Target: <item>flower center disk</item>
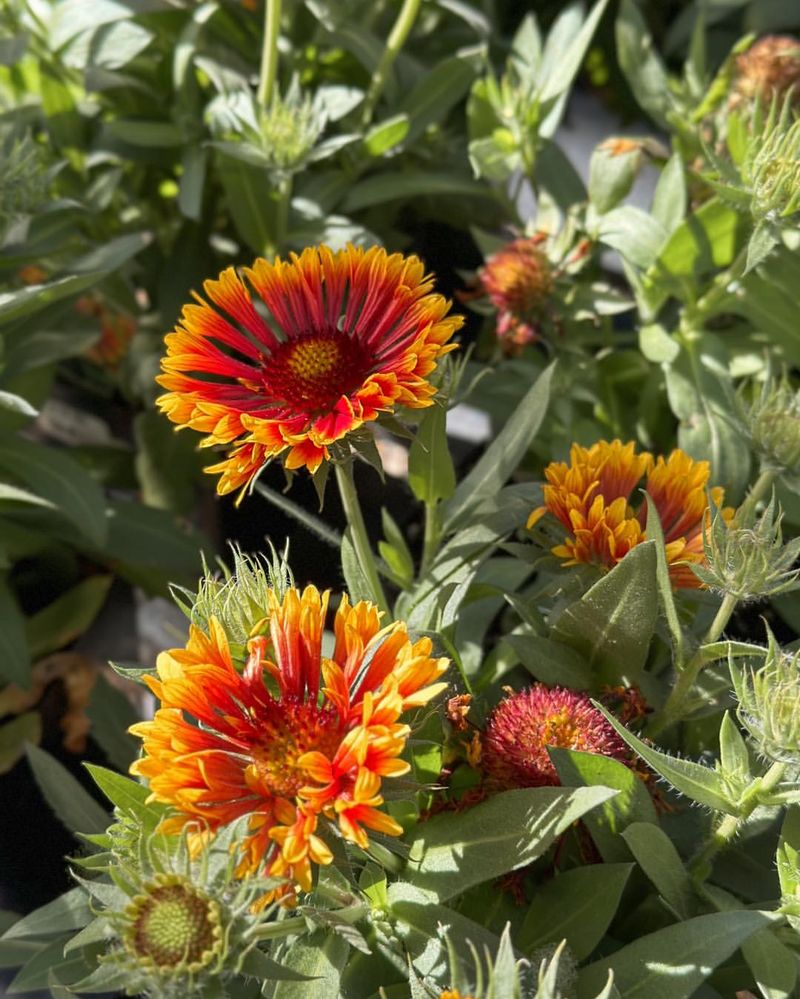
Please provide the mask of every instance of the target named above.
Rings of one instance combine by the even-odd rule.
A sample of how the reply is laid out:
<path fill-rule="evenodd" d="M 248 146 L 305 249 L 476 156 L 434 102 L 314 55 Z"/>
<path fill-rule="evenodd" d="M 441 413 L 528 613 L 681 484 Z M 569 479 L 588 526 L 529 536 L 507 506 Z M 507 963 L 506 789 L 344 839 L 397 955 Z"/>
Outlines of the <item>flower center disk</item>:
<path fill-rule="evenodd" d="M 219 939 L 219 917 L 217 904 L 182 884 L 157 885 L 134 901 L 135 910 L 129 936 L 130 947 L 139 958 L 149 958 L 157 967 L 172 968 L 182 964 L 201 966 L 210 962 Z"/>

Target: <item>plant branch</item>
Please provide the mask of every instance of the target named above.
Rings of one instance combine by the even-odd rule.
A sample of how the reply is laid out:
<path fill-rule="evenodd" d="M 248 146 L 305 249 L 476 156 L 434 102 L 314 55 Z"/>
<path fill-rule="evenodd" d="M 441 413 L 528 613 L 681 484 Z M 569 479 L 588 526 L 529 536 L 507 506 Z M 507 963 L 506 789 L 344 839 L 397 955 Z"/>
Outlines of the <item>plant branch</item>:
<path fill-rule="evenodd" d="M 388 37 L 385 49 L 374 75 L 365 99 L 362 115 L 362 124 L 366 127 L 371 121 L 373 112 L 387 81 L 388 75 L 410 32 L 417 17 L 421 4 L 421 0 L 404 0 L 399 14 Z"/>

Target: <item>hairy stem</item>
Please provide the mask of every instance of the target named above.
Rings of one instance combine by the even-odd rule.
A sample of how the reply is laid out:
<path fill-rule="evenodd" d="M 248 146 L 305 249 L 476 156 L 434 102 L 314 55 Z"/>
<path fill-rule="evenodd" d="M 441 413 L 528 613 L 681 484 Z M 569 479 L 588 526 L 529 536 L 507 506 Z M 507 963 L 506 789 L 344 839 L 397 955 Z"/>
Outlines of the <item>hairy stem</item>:
<path fill-rule="evenodd" d="M 753 514 L 759 502 L 769 494 L 778 475 L 778 470 L 768 468 L 762 471 L 738 511 L 738 518 L 743 523 L 747 523 L 747 519 Z"/>
<path fill-rule="evenodd" d="M 729 845 L 738 833 L 741 827 L 757 806 L 762 796 L 774 789 L 781 779 L 785 770 L 785 763 L 774 762 L 764 776 L 754 780 L 743 796 L 740 803 L 740 811 L 738 815 L 727 814 L 722 818 L 706 842 L 690 863 L 690 872 L 694 881 L 700 885 L 710 876 L 713 858 Z"/>
<path fill-rule="evenodd" d="M 352 461 L 348 461 L 335 464 L 337 482 L 343 506 L 348 522 L 357 559 L 370 590 L 371 599 L 381 611 L 389 611 L 388 603 L 379 576 L 376 561 L 370 545 L 353 477 Z"/>

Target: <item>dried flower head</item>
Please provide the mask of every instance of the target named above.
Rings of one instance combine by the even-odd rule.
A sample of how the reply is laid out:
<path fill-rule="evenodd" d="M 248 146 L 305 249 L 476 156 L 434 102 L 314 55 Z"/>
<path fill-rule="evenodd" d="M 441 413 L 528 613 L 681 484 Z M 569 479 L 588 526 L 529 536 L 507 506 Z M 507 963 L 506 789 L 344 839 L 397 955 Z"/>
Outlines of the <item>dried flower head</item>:
<path fill-rule="evenodd" d="M 708 495 L 716 506 L 721 506 L 725 492 L 721 487 L 708 488 L 711 467 L 707 461 L 695 461 L 678 448 L 666 458 L 659 456 L 656 460 L 647 452 L 636 454 L 635 443 L 599 441 L 587 449 L 573 443 L 570 453 L 570 463 L 552 463 L 544 469 L 548 484 L 543 487 L 544 505 L 533 511 L 527 523 L 530 529 L 549 511 L 570 531 L 563 543 L 553 548 L 552 553 L 565 560 L 565 566 L 587 562 L 612 568 L 635 546 L 646 540 L 647 506 L 644 502 L 635 511 L 630 502 L 633 491 L 642 478 L 659 515 L 666 544 L 666 552 L 673 588 L 696 588 L 702 585 L 688 565 L 704 562 L 703 536 L 709 520 Z M 725 509 L 722 516 L 729 519 L 733 511 Z"/>
<path fill-rule="evenodd" d="M 172 806 L 175 812 L 159 826 L 167 834 L 187 829 L 191 846 L 199 851 L 213 832 L 244 815 L 250 819 L 239 872 L 243 877 L 265 865 L 268 873 L 310 891 L 313 865 L 330 864 L 334 856 L 320 835 L 321 819 L 332 821 L 343 838 L 365 849 L 368 829 L 395 836 L 403 830 L 382 808 L 381 779 L 405 774 L 410 766 L 400 758 L 411 730 L 400 719 L 404 712 L 426 703 L 446 686 L 437 681 L 447 667 L 447 660 L 431 658 L 431 639 L 410 640 L 405 625 L 397 621 L 381 629 L 377 608 L 365 601 L 352 606 L 343 595 L 334 623 L 335 646 L 329 659 L 322 656 L 321 645 L 329 595 L 312 586 L 265 594 L 269 611 L 247 643 L 244 670 L 236 669 L 227 633 L 217 618 L 210 618 L 207 632 L 193 624 L 186 648 L 162 653 L 157 662 L 157 676 L 145 680 L 161 704 L 153 720 L 135 725 L 131 731 L 143 739 L 144 755 L 130 770 L 148 780 L 153 800 Z"/>
<path fill-rule="evenodd" d="M 792 90 L 794 102 L 800 100 L 800 41 L 790 36 L 769 35 L 761 38 L 735 58 L 734 92 L 747 100 L 759 100 L 767 104 L 775 98 L 781 100 Z"/>
<path fill-rule="evenodd" d="M 500 702 L 490 715 L 482 739 L 481 765 L 487 777 L 502 788 L 556 786 L 560 784 L 559 777 L 547 751 L 547 747 L 563 748 L 600 754 L 624 761 L 628 761 L 629 753 L 624 743 L 586 695 L 560 687 L 551 687 L 538 683 L 520 692 L 512 692 Z"/>
<path fill-rule="evenodd" d="M 261 258 L 243 271 L 247 285 L 232 267 L 203 286 L 210 301 L 186 306 L 177 329 L 166 337 L 167 352 L 158 381 L 168 390 L 157 402 L 172 422 L 206 434 L 203 445 L 234 446 L 225 460 L 205 470 L 221 474 L 217 489 L 222 494 L 247 486 L 270 459 L 281 454 L 287 469 L 306 467 L 313 473 L 330 455 L 330 448 L 368 422 L 399 407 L 422 408 L 430 405 L 436 390 L 429 378 L 441 357 L 456 346 L 449 342 L 464 320 L 459 316 L 447 316 L 451 303 L 431 291 L 434 283 L 417 257 L 404 257 L 376 247 L 366 250 L 351 246 L 336 253 L 321 245 L 272 264 Z"/>
<path fill-rule="evenodd" d="M 731 657 L 729 666 L 738 702 L 737 714 L 741 723 L 751 736 L 762 754 L 773 761 L 800 764 L 800 653 L 789 655 L 783 651 L 770 632 L 768 646 L 763 664 L 759 667 L 738 664 Z"/>

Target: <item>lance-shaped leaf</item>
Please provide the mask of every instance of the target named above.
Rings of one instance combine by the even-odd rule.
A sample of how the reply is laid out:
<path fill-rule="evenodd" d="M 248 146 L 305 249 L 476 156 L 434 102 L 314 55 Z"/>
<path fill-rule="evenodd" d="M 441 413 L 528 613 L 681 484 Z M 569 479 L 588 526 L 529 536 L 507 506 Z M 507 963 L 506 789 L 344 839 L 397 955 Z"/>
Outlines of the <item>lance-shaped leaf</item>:
<path fill-rule="evenodd" d="M 736 798 L 731 794 L 730 783 L 720 772 L 692 761 L 674 757 L 647 745 L 635 736 L 616 719 L 599 703 L 593 702 L 629 746 L 654 770 L 680 792 L 696 802 L 712 809 L 734 815 L 739 815 L 740 811 Z"/>
<path fill-rule="evenodd" d="M 582 598 L 566 608 L 553 625 L 551 637 L 581 652 L 595 675 L 598 688 L 604 684 L 635 683 L 644 666 L 657 617 L 658 599 L 656 576 L 657 563 L 655 542 L 649 541 L 636 546 L 611 571 L 592 586 Z"/>
<path fill-rule="evenodd" d="M 446 901 L 473 886 L 529 864 L 544 853 L 560 834 L 583 815 L 612 797 L 617 792 L 604 787 L 568 788 L 542 787 L 506 791 L 459 815 L 442 815 L 418 827 L 411 839 L 411 857 L 407 870 L 407 879 L 416 887 L 429 892 L 439 902 Z"/>
<path fill-rule="evenodd" d="M 593 997 L 606 981 L 609 969 L 613 970 L 615 983 L 622 999 L 689 999 L 715 968 L 730 957 L 746 939 L 782 918 L 771 912 L 738 910 L 706 914 L 665 928 L 637 939 L 611 955 L 584 968 L 578 978 L 578 999 Z"/>

